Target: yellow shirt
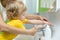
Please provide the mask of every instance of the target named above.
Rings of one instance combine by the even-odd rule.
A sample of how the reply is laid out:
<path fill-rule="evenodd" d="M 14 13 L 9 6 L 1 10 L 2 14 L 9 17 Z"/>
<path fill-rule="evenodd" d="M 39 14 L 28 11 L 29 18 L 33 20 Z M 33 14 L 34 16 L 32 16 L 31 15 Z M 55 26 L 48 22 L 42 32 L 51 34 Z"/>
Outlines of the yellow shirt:
<path fill-rule="evenodd" d="M 12 20 L 7 23 L 7 24 L 17 28 L 21 28 L 21 29 L 25 30 L 25 28 L 23 24 L 27 22 L 26 18 L 25 20 L 21 21 L 22 20 Z M 18 34 L 11 34 L 7 32 L 3 32 L 0 36 L 0 40 L 10 40 L 14 39 L 17 35 Z"/>

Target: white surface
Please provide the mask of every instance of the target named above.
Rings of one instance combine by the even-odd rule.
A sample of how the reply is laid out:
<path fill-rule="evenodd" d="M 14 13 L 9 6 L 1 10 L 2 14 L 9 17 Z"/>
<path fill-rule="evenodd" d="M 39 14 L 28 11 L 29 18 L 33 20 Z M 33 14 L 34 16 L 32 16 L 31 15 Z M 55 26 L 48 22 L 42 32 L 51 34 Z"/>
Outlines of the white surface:
<path fill-rule="evenodd" d="M 51 30 L 50 26 L 46 24 L 45 26 L 47 27 L 44 29 L 44 35 L 45 33 L 44 40 L 51 40 L 51 34 L 52 36 L 51 31 Z"/>
<path fill-rule="evenodd" d="M 60 9 L 60 0 L 56 0 L 57 4 L 56 2 L 57 7 L 56 5 L 56 10 Z"/>

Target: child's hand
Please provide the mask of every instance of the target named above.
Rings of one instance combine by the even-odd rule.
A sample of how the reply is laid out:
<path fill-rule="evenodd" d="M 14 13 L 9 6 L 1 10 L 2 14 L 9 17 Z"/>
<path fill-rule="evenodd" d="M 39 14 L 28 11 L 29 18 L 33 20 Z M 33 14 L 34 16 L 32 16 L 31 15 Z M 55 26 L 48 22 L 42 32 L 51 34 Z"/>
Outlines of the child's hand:
<path fill-rule="evenodd" d="M 47 24 L 51 26 L 55 26 L 53 24 L 49 22 L 43 21 L 44 24 Z"/>
<path fill-rule="evenodd" d="M 39 29 L 44 28 L 46 27 L 44 26 L 37 26 L 29 30 L 30 31 L 30 35 L 34 35 Z"/>

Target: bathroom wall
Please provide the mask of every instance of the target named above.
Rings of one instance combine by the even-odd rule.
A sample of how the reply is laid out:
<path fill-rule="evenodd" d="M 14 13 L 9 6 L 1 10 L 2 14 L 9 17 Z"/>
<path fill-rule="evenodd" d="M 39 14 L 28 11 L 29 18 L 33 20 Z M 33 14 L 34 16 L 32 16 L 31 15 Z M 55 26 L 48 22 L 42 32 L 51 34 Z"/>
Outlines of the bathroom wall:
<path fill-rule="evenodd" d="M 27 12 L 32 14 L 35 13 L 36 13 L 37 4 L 37 0 L 26 0 L 27 10 Z"/>
<path fill-rule="evenodd" d="M 36 13 L 37 4 L 37 0 L 17 0 L 19 1 L 23 1 L 25 4 L 27 8 L 27 13 L 32 14 Z"/>

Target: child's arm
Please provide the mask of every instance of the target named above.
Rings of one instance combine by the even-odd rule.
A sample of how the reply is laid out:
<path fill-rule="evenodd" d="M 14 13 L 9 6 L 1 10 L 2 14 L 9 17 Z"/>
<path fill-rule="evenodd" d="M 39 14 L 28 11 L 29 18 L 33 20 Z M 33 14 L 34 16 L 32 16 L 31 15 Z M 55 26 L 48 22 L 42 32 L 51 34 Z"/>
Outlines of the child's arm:
<path fill-rule="evenodd" d="M 27 23 L 30 24 L 44 24 L 43 21 L 39 20 L 28 20 Z"/>
<path fill-rule="evenodd" d="M 46 24 L 53 25 L 53 24 L 45 21 L 37 20 L 28 20 L 27 23 L 34 24 Z"/>

